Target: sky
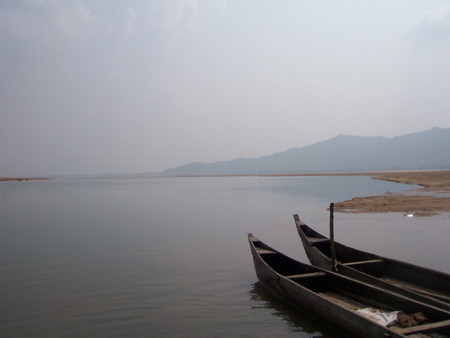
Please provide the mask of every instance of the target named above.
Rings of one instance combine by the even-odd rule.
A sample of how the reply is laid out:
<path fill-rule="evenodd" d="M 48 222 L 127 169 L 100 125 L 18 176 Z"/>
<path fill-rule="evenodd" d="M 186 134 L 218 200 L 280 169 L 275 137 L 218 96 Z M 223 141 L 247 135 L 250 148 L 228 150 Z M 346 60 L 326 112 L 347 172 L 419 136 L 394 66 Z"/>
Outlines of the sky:
<path fill-rule="evenodd" d="M 312 144 L 341 134 L 392 137 L 439 127 L 450 128 L 450 5 L 448 1 L 428 0 L 367 1 L 285 0 L 19 0 L 1 0 L 0 5 L 0 176 L 30 176 L 80 174 L 155 172 L 192 162 L 212 162 L 243 157 L 258 157 Z"/>

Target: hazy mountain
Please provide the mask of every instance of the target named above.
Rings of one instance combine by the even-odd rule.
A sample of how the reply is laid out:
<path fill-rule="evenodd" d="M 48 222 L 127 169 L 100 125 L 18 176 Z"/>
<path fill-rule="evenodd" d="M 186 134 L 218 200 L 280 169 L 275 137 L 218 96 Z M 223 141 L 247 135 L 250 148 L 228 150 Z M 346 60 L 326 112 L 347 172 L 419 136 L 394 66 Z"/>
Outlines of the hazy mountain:
<path fill-rule="evenodd" d="M 223 161 L 212 163 L 192 163 L 162 171 L 161 175 L 210 175 L 290 173 L 326 172 L 373 171 L 396 170 L 417 170 L 450 169 L 450 128 L 434 128 L 430 130 L 391 138 L 381 137 L 365 137 L 340 135 L 325 141 L 300 148 L 295 148 L 282 152 L 258 158 L 240 158 L 228 161 Z"/>

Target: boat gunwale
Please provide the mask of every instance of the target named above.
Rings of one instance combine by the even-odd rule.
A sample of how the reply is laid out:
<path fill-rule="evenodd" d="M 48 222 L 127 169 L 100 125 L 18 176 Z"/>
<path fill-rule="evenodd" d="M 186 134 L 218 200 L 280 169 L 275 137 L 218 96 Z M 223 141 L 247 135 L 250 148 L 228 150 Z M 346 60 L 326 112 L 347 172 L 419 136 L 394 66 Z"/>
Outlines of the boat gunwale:
<path fill-rule="evenodd" d="M 324 295 L 327 291 L 317 291 L 317 292 L 295 281 L 273 269 L 263 258 L 257 251 L 254 241 L 261 243 L 268 247 L 267 245 L 249 233 L 248 237 L 258 278 L 262 284 L 272 293 L 290 303 L 298 308 L 297 304 L 287 299 L 288 293 L 284 294 L 279 294 L 270 288 L 270 285 L 265 284 L 258 268 L 260 264 L 264 265 L 264 273 L 272 275 L 269 280 L 277 280 L 278 283 L 285 284 L 285 286 L 290 285 L 295 289 L 301 289 L 303 294 L 308 294 L 310 299 L 315 301 L 307 304 L 313 307 L 314 314 L 320 317 L 324 317 L 334 324 L 339 326 L 351 332 L 357 329 L 358 325 L 366 326 L 369 325 L 376 332 L 382 334 L 389 333 L 391 337 L 407 337 L 401 333 L 397 327 L 385 327 L 366 318 L 349 309 L 348 307 L 336 302 L 330 301 L 330 296 Z M 327 276 L 331 276 L 356 285 L 360 285 L 363 288 L 371 289 L 388 295 L 407 305 L 408 302 L 429 311 L 434 311 L 442 315 L 443 313 L 450 318 L 450 312 L 443 309 L 419 302 L 378 287 L 317 267 L 313 267 Z M 339 317 L 350 317 L 354 324 L 338 322 L 332 315 L 318 313 L 319 308 L 339 310 Z M 269 248 L 285 259 L 286 258 L 307 266 L 309 265 L 299 262 L 270 247 Z M 331 287 L 327 292 L 331 292 L 337 291 Z M 447 320 L 438 319 L 436 323 Z M 314 304 L 318 301 L 321 304 Z M 369 298 L 371 302 L 374 300 Z"/>
<path fill-rule="evenodd" d="M 359 261 L 347 262 L 344 263 L 337 261 L 337 273 L 348 276 L 376 286 L 388 289 L 393 292 L 399 293 L 419 301 L 450 311 L 450 302 L 446 301 L 449 298 L 442 294 L 442 291 L 434 290 L 418 284 L 409 283 L 410 289 L 396 285 L 382 277 L 378 277 L 355 268 L 350 263 L 358 266 Z M 303 228 L 306 228 L 308 232 L 312 233 L 316 236 L 322 238 L 327 238 L 310 227 L 299 218 L 298 214 L 294 214 L 294 218 L 297 230 L 303 244 L 304 249 L 311 263 L 327 270 L 331 270 L 332 261 L 317 245 L 313 245 Z M 336 250 L 350 250 L 358 254 L 381 260 L 383 264 L 391 269 L 394 266 L 402 267 L 421 274 L 430 274 L 435 278 L 440 278 L 444 277 L 450 285 L 450 275 L 437 270 L 425 268 L 418 265 L 380 256 L 375 254 L 369 253 L 335 242 Z M 425 290 L 423 292 L 417 291 L 421 288 Z M 360 266 L 365 266 L 361 263 Z"/>

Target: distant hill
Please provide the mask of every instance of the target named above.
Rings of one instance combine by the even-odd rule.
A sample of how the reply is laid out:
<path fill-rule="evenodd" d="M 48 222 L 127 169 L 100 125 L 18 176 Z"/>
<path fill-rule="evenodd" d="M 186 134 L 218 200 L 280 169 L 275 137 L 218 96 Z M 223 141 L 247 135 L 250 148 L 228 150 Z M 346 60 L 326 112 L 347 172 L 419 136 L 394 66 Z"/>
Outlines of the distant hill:
<path fill-rule="evenodd" d="M 450 128 L 434 128 L 430 130 L 391 138 L 381 137 L 365 137 L 340 135 L 325 141 L 300 148 L 295 148 L 282 152 L 258 158 L 240 158 L 228 161 L 221 161 L 213 163 L 192 163 L 162 171 L 160 175 L 222 175 L 291 173 L 373 171 L 400 170 L 421 170 L 450 169 Z"/>

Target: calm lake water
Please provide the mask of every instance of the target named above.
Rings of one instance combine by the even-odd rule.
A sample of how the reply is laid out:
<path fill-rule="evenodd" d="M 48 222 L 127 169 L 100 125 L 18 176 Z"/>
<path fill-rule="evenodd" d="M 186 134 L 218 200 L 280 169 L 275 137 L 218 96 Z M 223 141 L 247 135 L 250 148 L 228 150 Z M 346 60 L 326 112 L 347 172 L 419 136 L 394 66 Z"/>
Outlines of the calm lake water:
<path fill-rule="evenodd" d="M 268 293 L 257 281 L 247 240 L 249 232 L 293 258 L 308 262 L 291 216 L 297 212 L 301 219 L 320 232 L 328 234 L 328 203 L 359 196 L 406 190 L 412 186 L 374 180 L 364 177 L 218 177 L 214 178 L 79 179 L 61 179 L 45 181 L 5 182 L 0 183 L 0 337 L 179 337 L 263 336 L 336 337 L 335 332 Z M 398 213 L 386 214 L 335 214 L 335 240 L 361 249 L 450 272 L 450 215 L 444 214 L 427 218 L 410 218 Z"/>

